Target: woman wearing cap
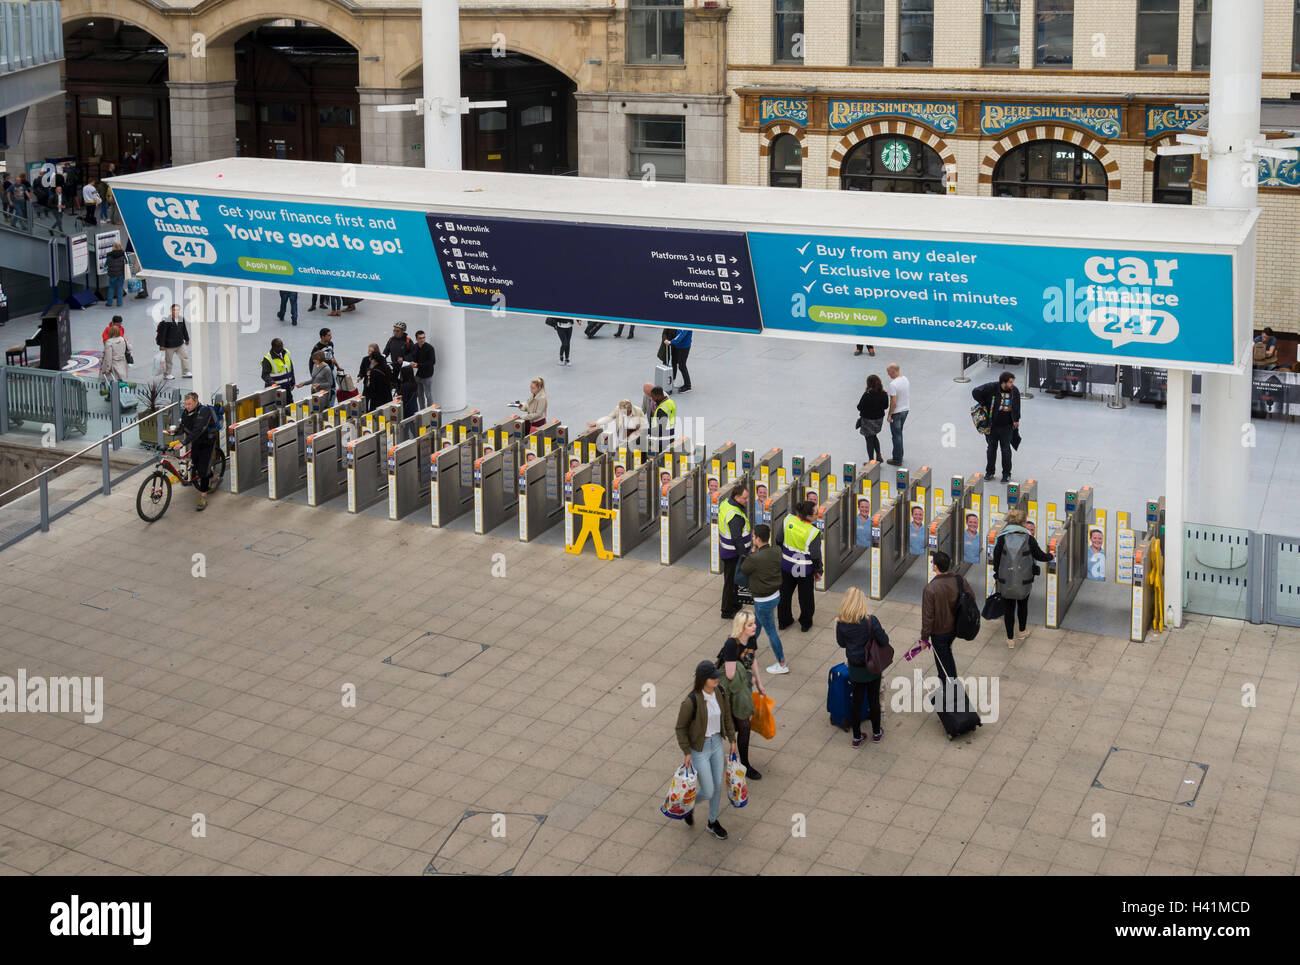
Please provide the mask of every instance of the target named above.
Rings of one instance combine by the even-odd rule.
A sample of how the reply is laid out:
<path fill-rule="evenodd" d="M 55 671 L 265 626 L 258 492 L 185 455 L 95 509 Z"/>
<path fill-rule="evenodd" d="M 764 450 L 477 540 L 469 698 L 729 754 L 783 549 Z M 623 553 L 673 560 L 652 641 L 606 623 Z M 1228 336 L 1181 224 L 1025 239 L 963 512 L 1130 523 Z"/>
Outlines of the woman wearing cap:
<path fill-rule="evenodd" d="M 728 699 L 717 693 L 721 673 L 714 663 L 706 660 L 699 663 L 695 669 L 694 687 L 681 704 L 676 725 L 677 740 L 685 755 L 685 765 L 694 767 L 699 779 L 698 801 L 706 798 L 709 802 L 708 830 L 720 839 L 726 839 L 727 833 L 717 820 L 722 796 L 725 792 L 723 737 L 730 742 L 730 753 L 736 753 L 735 732 Z M 694 825 L 693 812 L 685 818 L 687 824 Z"/>
<path fill-rule="evenodd" d="M 748 758 L 752 716 L 754 712 L 753 693 L 766 694 L 754 662 L 757 646 L 755 638 L 758 629 L 754 614 L 751 610 L 740 610 L 734 618 L 730 636 L 725 641 L 720 655 L 725 681 L 721 685 L 728 695 L 740 762 L 747 770 L 747 778 L 758 781 L 762 775 L 750 763 Z"/>

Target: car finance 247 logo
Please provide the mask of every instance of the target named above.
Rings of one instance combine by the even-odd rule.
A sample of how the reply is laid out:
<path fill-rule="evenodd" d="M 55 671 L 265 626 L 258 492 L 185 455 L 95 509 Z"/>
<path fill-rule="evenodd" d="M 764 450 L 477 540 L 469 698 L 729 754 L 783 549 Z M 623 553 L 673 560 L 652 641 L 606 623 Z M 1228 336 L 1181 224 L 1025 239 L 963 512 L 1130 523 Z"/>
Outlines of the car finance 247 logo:
<path fill-rule="evenodd" d="M 151 196 L 146 200 L 146 206 L 153 218 L 155 229 L 165 233 L 161 240 L 165 252 L 169 257 L 187 267 L 192 264 L 216 264 L 217 253 L 214 245 L 203 236 L 207 234 L 207 228 L 202 224 L 198 200 Z"/>
<path fill-rule="evenodd" d="M 1177 258 L 1164 259 L 1154 258 L 1151 265 L 1143 258 L 1131 256 L 1117 258 L 1096 254 L 1085 261 L 1084 271 L 1090 283 L 1081 292 L 1089 308 L 1087 322 L 1092 333 L 1117 348 L 1129 343 L 1168 344 L 1176 340 L 1179 333 L 1179 320 L 1169 309 L 1178 307 L 1179 297 L 1173 290 L 1173 276 L 1179 267 Z"/>

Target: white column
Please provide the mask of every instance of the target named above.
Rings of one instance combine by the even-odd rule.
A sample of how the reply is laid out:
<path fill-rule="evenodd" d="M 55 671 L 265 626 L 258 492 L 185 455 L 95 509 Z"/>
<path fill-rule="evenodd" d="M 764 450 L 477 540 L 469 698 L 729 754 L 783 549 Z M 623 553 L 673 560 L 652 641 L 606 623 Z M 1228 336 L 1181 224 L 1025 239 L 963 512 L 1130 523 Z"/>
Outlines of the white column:
<path fill-rule="evenodd" d="M 1255 208 L 1258 194 L 1254 163 L 1241 156 L 1247 141 L 1260 141 L 1261 62 L 1263 38 L 1263 0 L 1241 0 L 1213 5 L 1208 139 L 1211 151 L 1207 167 L 1207 205 Z M 1200 485 L 1194 517 L 1200 523 L 1245 529 L 1256 524 L 1245 497 L 1252 449 L 1243 444 L 1250 417 L 1251 373 L 1248 359 L 1239 343 L 1234 350 L 1247 369 L 1240 375 L 1206 374 L 1202 377 L 1201 408 Z M 1224 567 L 1241 565 L 1245 560 L 1233 560 L 1226 546 L 1221 553 L 1217 547 L 1199 547 L 1198 556 L 1204 564 Z M 1247 341 L 1254 324 L 1253 311 L 1238 319 L 1239 339 Z M 1245 277 L 1240 283 L 1254 286 L 1254 277 Z"/>
<path fill-rule="evenodd" d="M 240 318 L 224 319 L 218 327 L 217 351 L 218 355 L 218 368 L 215 388 L 219 389 L 228 384 L 238 384 L 238 338 L 243 322 Z M 251 291 L 252 308 L 251 331 L 257 331 L 260 325 L 262 290 L 254 287 Z M 253 384 L 244 388 L 246 393 L 259 389 L 261 385 Z"/>
<path fill-rule="evenodd" d="M 422 0 L 423 95 L 426 102 L 424 121 L 424 159 L 426 169 L 460 171 L 462 167 L 460 96 L 459 0 Z M 444 412 L 455 413 L 468 407 L 465 311 L 457 308 L 430 308 L 429 313 L 429 336 L 437 355 L 435 395 Z M 457 106 L 455 112 L 445 113 L 437 109 L 438 98 L 444 104 Z"/>
<path fill-rule="evenodd" d="M 209 403 L 214 387 L 209 371 L 212 323 L 209 318 L 208 285 L 199 283 L 183 283 L 177 279 L 177 299 L 187 323 L 190 340 L 191 371 L 194 375 L 183 388 L 197 392 L 200 402 Z"/>
<path fill-rule="evenodd" d="M 1184 568 L 1184 541 L 1190 456 L 1191 389 L 1192 375 L 1187 371 L 1169 370 L 1167 383 L 1165 504 L 1166 516 L 1165 535 L 1162 545 L 1165 560 L 1164 581 L 1166 623 L 1171 626 L 1181 626 L 1183 618 Z"/>

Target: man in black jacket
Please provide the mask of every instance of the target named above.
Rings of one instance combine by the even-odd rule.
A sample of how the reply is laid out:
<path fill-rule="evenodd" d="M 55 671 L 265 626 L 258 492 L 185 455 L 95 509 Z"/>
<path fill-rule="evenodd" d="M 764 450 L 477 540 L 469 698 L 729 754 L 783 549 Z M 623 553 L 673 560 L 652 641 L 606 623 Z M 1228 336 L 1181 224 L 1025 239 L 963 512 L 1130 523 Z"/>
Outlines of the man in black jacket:
<path fill-rule="evenodd" d="M 434 404 L 433 381 L 436 359 L 435 348 L 427 341 L 425 332 L 421 330 L 416 332 L 416 346 L 412 360 L 416 368 L 415 375 L 418 388 L 418 408 L 423 409 Z"/>
<path fill-rule="evenodd" d="M 179 355 L 183 377 L 191 377 L 188 347 L 190 340 L 186 324 L 180 313 L 178 304 L 172 304 L 169 318 L 162 319 L 156 330 L 156 343 L 165 353 L 164 379 L 176 379 L 172 372 L 173 358 Z"/>
<path fill-rule="evenodd" d="M 413 360 L 415 345 L 407 335 L 407 327 L 405 322 L 400 321 L 394 324 L 393 334 L 387 342 L 382 352 L 389 360 L 391 370 L 395 375 L 400 372 L 403 362 Z"/>
<path fill-rule="evenodd" d="M 987 447 L 985 480 L 994 479 L 998 448 L 1001 448 L 1003 470 L 1001 482 L 1010 482 L 1012 467 L 1012 438 L 1018 427 L 1021 414 L 1021 398 L 1013 373 L 1005 371 L 1000 374 L 998 382 L 986 383 L 972 390 L 972 398 L 990 412 L 990 430 L 987 437 Z"/>
<path fill-rule="evenodd" d="M 201 405 L 197 393 L 189 392 L 183 399 L 184 413 L 181 417 L 177 432 L 183 442 L 190 447 L 195 487 L 200 492 L 196 510 L 206 509 L 211 473 L 211 461 L 217 442 L 218 431 L 215 414 L 210 406 Z"/>

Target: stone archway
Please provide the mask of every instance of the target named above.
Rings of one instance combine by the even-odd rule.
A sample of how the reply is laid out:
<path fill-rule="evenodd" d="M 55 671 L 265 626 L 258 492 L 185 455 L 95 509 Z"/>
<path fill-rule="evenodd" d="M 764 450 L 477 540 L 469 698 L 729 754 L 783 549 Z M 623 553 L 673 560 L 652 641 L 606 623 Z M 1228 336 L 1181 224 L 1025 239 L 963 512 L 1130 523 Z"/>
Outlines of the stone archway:
<path fill-rule="evenodd" d="M 1118 192 L 1121 187 L 1118 161 L 1112 158 L 1104 144 L 1089 133 L 1076 127 L 1063 125 L 1033 125 L 1019 128 L 1000 138 L 987 153 L 981 163 L 979 177 L 980 187 L 991 186 L 998 162 L 1008 151 L 1033 141 L 1061 141 L 1073 144 L 1092 154 L 1106 171 L 1108 194 Z"/>
<path fill-rule="evenodd" d="M 895 119 L 875 119 L 859 123 L 844 134 L 831 152 L 828 168 L 828 189 L 838 189 L 841 169 L 844 159 L 856 145 L 882 134 L 896 134 L 913 138 L 930 147 L 941 157 L 947 176 L 947 183 L 951 192 L 957 182 L 958 171 L 955 153 L 945 140 L 929 127 L 910 121 Z"/>

